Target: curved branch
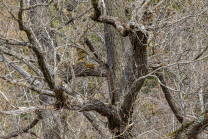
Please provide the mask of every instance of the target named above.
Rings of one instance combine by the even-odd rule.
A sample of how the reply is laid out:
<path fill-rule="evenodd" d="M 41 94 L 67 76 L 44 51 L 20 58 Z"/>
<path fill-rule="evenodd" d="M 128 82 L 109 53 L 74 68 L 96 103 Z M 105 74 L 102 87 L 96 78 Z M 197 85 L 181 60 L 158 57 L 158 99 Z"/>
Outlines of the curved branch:
<path fill-rule="evenodd" d="M 13 132 L 8 135 L 4 136 L 0 136 L 0 138 L 2 138 L 6 139 L 18 136 L 22 134 L 23 133 L 28 133 L 28 130 L 29 132 L 30 133 L 36 136 L 37 138 L 37 135 L 33 132 L 31 132 L 29 131 L 31 129 L 40 121 L 38 120 L 42 119 L 41 115 L 38 115 L 28 126 L 19 131 L 17 131 Z"/>
<path fill-rule="evenodd" d="M 22 15 L 24 10 L 23 9 L 23 0 L 20 0 L 20 6 L 18 14 L 18 19 L 19 29 L 24 31 L 26 34 L 29 40 L 29 41 L 32 45 L 27 46 L 34 51 L 36 55 L 38 60 L 38 64 L 40 67 L 41 72 L 42 72 L 45 79 L 47 83 L 51 90 L 54 90 L 55 88 L 55 82 L 53 81 L 49 71 L 44 60 L 44 56 L 43 55 L 38 49 L 35 44 L 36 44 L 36 43 L 33 37 L 31 30 L 26 27 L 23 23 L 23 19 Z"/>
<path fill-rule="evenodd" d="M 142 25 L 140 25 L 134 22 L 129 21 L 128 23 L 124 23 L 121 21 L 116 17 L 115 17 L 104 15 L 101 16 L 101 14 L 98 4 L 98 0 L 92 0 L 92 4 L 94 9 L 94 13 L 90 16 L 92 20 L 96 21 L 97 22 L 106 23 L 111 25 L 120 32 L 120 34 L 124 37 L 128 36 L 130 31 L 131 30 L 135 28 L 137 28 L 137 30 L 144 32 L 146 32 L 145 27 Z"/>
<path fill-rule="evenodd" d="M 195 57 L 194 60 L 196 60 L 202 56 L 206 51 L 208 48 L 208 46 L 206 46 L 204 50 Z"/>
<path fill-rule="evenodd" d="M 102 102 L 98 100 L 92 100 L 84 104 L 84 106 L 79 110 L 80 112 L 91 111 L 93 110 L 97 112 L 103 116 L 104 116 L 108 118 L 108 126 L 111 131 L 112 132 L 117 133 L 117 131 L 115 129 L 121 125 L 122 131 L 125 131 L 125 129 L 124 129 L 126 126 L 124 122 L 123 122 L 121 118 L 118 110 L 114 107 L 112 105 L 108 106 L 106 105 Z"/>
<path fill-rule="evenodd" d="M 79 111 L 81 112 L 86 111 L 91 111 L 93 110 L 99 113 L 103 116 L 108 117 L 112 117 L 112 107 L 107 106 L 102 102 L 98 100 L 92 100 L 90 101 L 89 101 L 86 103 L 84 105 Z"/>

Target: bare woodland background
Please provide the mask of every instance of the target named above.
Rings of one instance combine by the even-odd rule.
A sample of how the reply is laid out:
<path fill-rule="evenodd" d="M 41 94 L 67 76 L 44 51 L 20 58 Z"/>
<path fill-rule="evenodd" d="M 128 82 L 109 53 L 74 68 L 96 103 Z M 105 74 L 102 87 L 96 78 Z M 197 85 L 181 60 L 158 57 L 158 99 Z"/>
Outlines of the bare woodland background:
<path fill-rule="evenodd" d="M 83 0 L 0 0 L 0 7 L 0 134 L 0 138 L 44 138 L 81 139 L 88 138 L 92 139 L 99 138 L 146 138 L 150 139 L 175 138 L 197 138 L 204 139 L 208 138 L 207 100 L 208 96 L 208 55 L 207 51 L 208 45 L 208 0 L 202 0 Z M 133 99 L 128 101 L 128 95 L 132 95 L 132 89 L 136 92 Z M 120 110 L 129 110 L 124 115 Z M 141 57 L 143 51 L 148 52 Z M 140 54 L 135 56 L 136 51 Z M 142 87 L 136 89 L 137 85 Z"/>

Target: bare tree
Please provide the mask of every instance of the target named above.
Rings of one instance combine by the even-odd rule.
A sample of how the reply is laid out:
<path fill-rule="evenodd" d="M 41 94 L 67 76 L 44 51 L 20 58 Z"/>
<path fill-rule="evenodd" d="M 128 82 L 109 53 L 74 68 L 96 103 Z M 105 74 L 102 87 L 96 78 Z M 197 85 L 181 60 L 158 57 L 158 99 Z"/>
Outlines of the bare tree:
<path fill-rule="evenodd" d="M 98 134 L 93 136 L 100 138 L 141 138 L 145 137 L 152 138 L 157 134 L 158 138 L 173 138 L 178 139 L 205 138 L 208 124 L 206 100 L 207 80 L 207 55 L 208 41 L 207 5 L 206 0 L 201 0 L 197 2 L 188 1 L 168 0 L 155 1 L 151 0 L 126 1 L 122 0 L 91 0 L 91 2 L 71 0 L 51 1 L 22 0 L 16 1 L 1 1 L 1 14 L 0 59 L 2 64 L 0 74 L 1 82 L 9 88 L 2 87 L 0 92 L 3 100 L 2 105 L 7 104 L 7 108 L 1 107 L 0 115 L 17 115 L 30 117 L 28 127 L 12 129 L 16 131 L 5 134 L 5 120 L 0 124 L 4 125 L 1 138 L 9 138 L 19 136 L 25 133 L 38 137 L 42 136 L 46 139 L 53 138 L 87 138 L 80 129 L 85 127 L 84 133 L 89 122 Z M 75 122 L 80 124 L 79 130 L 75 131 L 69 122 L 72 116 Z M 10 90 L 20 91 L 20 96 L 15 96 L 16 100 L 10 100 L 7 96 L 14 97 Z M 42 119 L 42 130 L 33 130 Z M 155 105 L 158 106 L 162 104 L 161 109 L 156 111 Z M 86 119 L 80 119 L 81 112 Z M 165 117 L 167 113 L 174 118 Z M 38 116 L 30 116 L 31 112 Z M 160 122 L 163 127 L 159 128 Z M 16 117 L 16 121 L 21 121 Z M 158 124 L 154 124 L 158 119 Z M 77 112 L 77 114 L 70 113 Z"/>

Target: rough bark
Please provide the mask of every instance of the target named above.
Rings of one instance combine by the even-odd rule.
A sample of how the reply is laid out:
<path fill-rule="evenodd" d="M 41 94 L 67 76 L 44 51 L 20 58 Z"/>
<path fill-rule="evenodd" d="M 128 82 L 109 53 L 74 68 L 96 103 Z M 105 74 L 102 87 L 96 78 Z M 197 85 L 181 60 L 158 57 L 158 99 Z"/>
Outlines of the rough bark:
<path fill-rule="evenodd" d="M 186 126 L 181 126 L 180 128 L 173 132 L 168 135 L 168 137 L 176 139 L 198 139 L 197 135 L 199 134 L 207 127 L 208 123 L 207 110 L 206 112 L 193 121 L 186 124 Z"/>
<path fill-rule="evenodd" d="M 107 24 L 105 24 L 105 39 L 107 51 L 107 55 L 108 63 L 109 66 L 111 71 L 109 71 L 109 89 L 111 96 L 111 102 L 114 106 L 117 103 L 119 103 L 124 89 L 127 87 L 127 82 L 131 74 L 132 62 L 132 50 L 131 43 L 129 39 L 129 37 L 123 37 L 119 34 L 121 33 L 111 25 Z M 106 12 L 108 16 L 111 16 L 116 17 L 123 22 L 127 21 L 126 17 L 125 16 L 125 11 L 123 3 L 123 1 L 111 0 L 105 0 L 106 8 Z"/>
<path fill-rule="evenodd" d="M 46 22 L 51 20 L 50 19 L 50 11 L 49 6 L 44 6 L 40 7 L 34 8 L 31 9 L 29 15 L 30 13 L 31 22 L 34 26 L 32 29 L 37 39 L 42 47 L 43 50 L 51 50 L 51 54 L 47 55 L 48 56 L 44 55 L 48 61 L 49 63 L 49 61 L 54 59 L 54 54 L 52 50 L 52 49 L 56 44 L 55 37 L 52 32 L 47 33 L 47 28 L 43 27 L 41 27 L 41 20 Z M 61 127 L 60 115 L 58 111 L 47 110 L 45 111 L 41 111 L 44 136 L 45 139 L 51 139 L 51 138 L 55 139 L 59 139 L 62 133 L 61 130 L 62 125 Z M 55 89 L 55 84 L 51 78 L 50 72 L 47 69 L 44 64 L 44 61 L 40 61 L 41 59 L 44 60 L 44 58 L 37 52 L 35 48 L 33 48 L 33 50 L 37 56 L 37 59 L 39 59 L 39 65 L 42 72 L 51 90 Z M 40 104 L 50 104 L 55 103 L 56 100 L 52 97 L 45 95 L 40 95 Z M 31 0 L 29 5 L 34 5 L 38 3 L 46 3 L 49 1 L 45 0 L 43 1 L 35 0 Z M 42 10 L 44 10 L 43 14 L 45 16 L 41 15 Z M 53 62 L 54 62 L 55 65 L 56 60 L 56 58 Z"/>
<path fill-rule="evenodd" d="M 145 78 L 138 81 L 136 81 L 137 78 L 147 74 L 147 34 L 142 31 L 132 31 L 135 27 L 133 22 L 127 22 L 125 15 L 125 11 L 123 1 L 114 1 L 107 0 L 105 1 L 106 7 L 106 11 L 107 15 L 101 15 L 100 9 L 98 8 L 98 4 L 96 0 L 92 0 L 92 4 L 95 12 L 91 15 L 91 19 L 95 21 L 105 23 L 105 38 L 107 51 L 108 65 L 106 66 L 108 70 L 107 76 L 108 78 L 109 90 L 111 98 L 111 102 L 112 106 L 115 106 L 120 110 L 115 113 L 109 112 L 107 115 L 102 113 L 109 111 L 106 109 L 105 111 L 106 106 L 102 103 L 103 110 L 100 110 L 101 106 L 101 103 L 88 102 L 91 104 L 87 107 L 85 107 L 81 110 L 94 110 L 104 116 L 108 117 L 108 126 L 111 131 L 115 134 L 117 138 L 129 138 L 129 132 L 130 128 L 125 128 L 130 121 L 131 123 L 131 116 L 133 112 L 133 104 L 136 99 L 136 97 L 144 82 Z"/>

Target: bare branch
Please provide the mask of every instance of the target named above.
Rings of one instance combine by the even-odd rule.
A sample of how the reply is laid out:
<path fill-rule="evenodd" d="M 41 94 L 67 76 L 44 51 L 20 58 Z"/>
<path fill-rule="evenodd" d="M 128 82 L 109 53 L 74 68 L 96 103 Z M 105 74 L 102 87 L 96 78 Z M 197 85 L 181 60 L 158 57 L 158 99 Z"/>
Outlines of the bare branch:
<path fill-rule="evenodd" d="M 56 104 L 51 104 L 49 105 L 41 105 L 37 106 L 25 107 L 17 107 L 20 109 L 6 111 L 0 110 L 0 114 L 5 115 L 18 115 L 26 113 L 30 113 L 38 110 L 56 110 L 60 107 Z"/>
<path fill-rule="evenodd" d="M 52 0 L 51 1 L 46 3 L 47 4 L 42 3 L 36 4 L 29 7 L 23 8 L 22 7 L 23 12 L 25 10 L 29 10 L 33 8 L 35 8 L 39 6 L 48 6 L 54 1 Z"/>
<path fill-rule="evenodd" d="M 169 90 L 166 86 L 166 83 L 163 76 L 161 72 L 161 70 L 157 70 L 155 73 L 156 75 L 160 80 L 162 84 L 163 84 L 165 85 L 160 85 L 164 93 L 166 99 L 171 109 L 176 117 L 180 123 L 183 123 L 183 117 L 181 113 L 178 109 L 175 104 L 175 102 Z"/>
<path fill-rule="evenodd" d="M 0 138 L 2 138 L 6 139 L 18 136 L 22 134 L 23 133 L 31 133 L 31 134 L 36 136 L 37 138 L 37 135 L 33 132 L 28 131 L 33 128 L 40 120 L 41 119 L 42 119 L 41 115 L 39 114 L 28 126 L 19 131 L 17 131 L 13 132 L 8 135 L 4 136 L 0 136 Z"/>
<path fill-rule="evenodd" d="M 20 60 L 21 60 L 29 67 L 35 72 L 39 75 L 41 75 L 41 73 L 38 68 L 33 65 L 32 63 L 27 60 L 21 55 L 17 53 L 14 51 L 10 50 L 6 48 L 0 47 L 0 51 L 5 54 L 12 56 Z"/>
<path fill-rule="evenodd" d="M 204 50 L 195 57 L 194 60 L 196 60 L 202 56 L 206 51 L 208 48 L 208 46 L 206 46 Z"/>
<path fill-rule="evenodd" d="M 4 93 L 0 91 L 0 93 L 4 98 L 12 107 L 17 108 L 16 106 L 12 105 L 12 104 L 8 99 Z"/>
<path fill-rule="evenodd" d="M 103 138 L 109 138 L 108 134 L 104 133 L 104 131 L 101 127 L 96 121 L 98 121 L 94 118 L 96 117 L 93 117 L 90 113 L 86 112 L 83 112 L 83 113 L 88 120 L 92 125 L 98 132 L 102 137 Z"/>
<path fill-rule="evenodd" d="M 67 25 L 77 19 L 83 16 L 93 8 L 91 6 L 90 8 L 86 10 L 86 11 L 79 15 L 75 17 L 70 18 L 68 22 L 67 20 L 66 24 L 65 22 L 64 25 Z M 58 30 L 62 28 L 64 27 L 62 26 L 61 26 L 56 29 Z"/>
<path fill-rule="evenodd" d="M 111 131 L 112 129 L 112 132 L 116 133 L 116 131 L 114 129 L 120 125 L 121 123 L 122 127 L 121 127 L 123 131 L 125 130 L 124 127 L 126 126 L 124 122 L 122 120 L 120 116 L 119 112 L 116 108 L 111 105 L 108 106 L 106 105 L 102 102 L 98 100 L 91 100 L 84 104 L 84 106 L 79 110 L 80 112 L 91 111 L 93 110 L 97 112 L 103 116 L 107 117 L 108 119 L 108 126 Z"/>
<path fill-rule="evenodd" d="M 54 90 L 55 88 L 55 84 L 54 80 L 53 80 L 51 75 L 46 65 L 43 54 L 34 46 L 29 47 L 34 51 L 37 57 L 38 61 L 38 65 L 40 66 L 40 70 L 42 71 L 44 78 L 46 81 L 51 90 Z"/>
<path fill-rule="evenodd" d="M 94 55 L 97 59 L 99 59 L 98 55 L 95 51 L 95 49 L 90 40 L 89 40 L 86 36 L 84 40 L 90 50 Z"/>
<path fill-rule="evenodd" d="M 90 101 L 89 101 L 86 103 L 84 105 L 79 111 L 81 112 L 86 111 L 91 111 L 93 110 L 99 113 L 103 116 L 108 117 L 112 117 L 112 107 L 107 106 L 102 102 L 98 100 L 92 100 Z"/>
<path fill-rule="evenodd" d="M 141 29 L 140 27 L 141 26 L 135 23 L 136 22 L 131 22 L 131 21 L 127 23 L 124 23 L 119 20 L 119 18 L 110 16 L 104 15 L 101 16 L 101 13 L 98 5 L 98 1 L 96 0 L 92 0 L 93 7 L 95 11 L 94 12 L 92 16 L 91 15 L 91 19 L 97 22 L 106 23 L 111 25 L 119 31 L 123 37 L 125 37 L 129 35 L 130 30 L 134 29 L 135 28 L 136 28 L 141 31 L 145 30 L 144 26 L 143 25 Z"/>
<path fill-rule="evenodd" d="M 55 83 L 52 78 L 48 69 L 44 60 L 43 54 L 39 51 L 35 44 L 36 44 L 34 38 L 32 37 L 32 33 L 29 29 L 24 26 L 23 21 L 22 15 L 23 11 L 23 0 L 20 0 L 20 8 L 18 14 L 18 19 L 19 29 L 25 31 L 26 34 L 29 40 L 32 45 L 28 46 L 28 47 L 34 51 L 36 55 L 38 60 L 38 64 L 40 67 L 40 69 L 43 74 L 43 75 L 51 90 L 54 90 L 55 88 Z"/>
<path fill-rule="evenodd" d="M 21 86 L 27 88 L 36 92 L 40 94 L 42 94 L 50 96 L 54 96 L 54 93 L 51 91 L 46 90 L 42 89 L 38 88 L 40 87 L 33 86 L 24 82 L 17 81 L 15 80 L 11 80 L 5 77 L 0 75 L 0 78 L 3 79 L 9 83 L 15 85 Z"/>
<path fill-rule="evenodd" d="M 208 119 L 207 115 L 208 117 L 207 111 L 204 113 L 200 115 L 202 116 L 200 116 L 196 119 L 186 124 L 186 126 L 182 126 L 178 129 L 166 136 L 170 137 L 174 137 L 174 139 L 177 139 L 182 138 L 187 139 L 196 138 L 198 134 L 200 134 L 208 125 Z"/>

